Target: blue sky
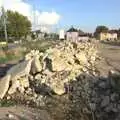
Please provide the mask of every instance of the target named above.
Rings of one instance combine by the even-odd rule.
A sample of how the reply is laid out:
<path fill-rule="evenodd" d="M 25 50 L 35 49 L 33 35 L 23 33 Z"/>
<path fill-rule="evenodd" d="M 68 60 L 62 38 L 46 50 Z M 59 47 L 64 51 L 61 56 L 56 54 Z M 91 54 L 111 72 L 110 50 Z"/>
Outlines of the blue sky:
<path fill-rule="evenodd" d="M 57 27 L 60 28 L 67 28 L 73 25 L 74 26 L 78 27 L 83 30 L 85 31 L 92 32 L 95 30 L 96 26 L 101 25 L 105 25 L 109 27 L 110 28 L 119 28 L 120 26 L 120 0 L 0 0 L 0 7 L 2 4 L 5 8 L 10 10 L 17 11 L 22 14 L 26 16 L 31 20 L 33 28 L 36 25 L 53 25 L 57 24 Z M 37 8 L 36 9 L 37 19 L 37 23 L 34 22 L 35 19 L 34 19 L 33 15 L 34 11 L 33 7 Z"/>
<path fill-rule="evenodd" d="M 97 25 L 106 25 L 111 28 L 116 28 L 120 27 L 120 0 L 30 0 L 26 1 L 28 2 L 36 7 L 36 9 L 38 9 L 42 11 L 50 11 L 54 10 L 55 11 L 59 14 L 60 14 L 61 18 L 59 23 L 59 27 L 60 26 L 64 27 L 73 25 L 78 26 L 82 29 L 86 30 L 87 31 L 93 31 Z"/>

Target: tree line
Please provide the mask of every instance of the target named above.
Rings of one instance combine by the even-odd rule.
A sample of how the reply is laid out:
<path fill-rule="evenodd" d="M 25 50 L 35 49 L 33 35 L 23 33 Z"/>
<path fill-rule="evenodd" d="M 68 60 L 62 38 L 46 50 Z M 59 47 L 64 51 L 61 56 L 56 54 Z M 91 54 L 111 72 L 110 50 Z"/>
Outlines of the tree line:
<path fill-rule="evenodd" d="M 110 31 L 114 33 L 117 33 L 119 39 L 120 37 L 120 29 L 108 30 L 110 29 L 106 26 L 102 25 L 101 26 L 97 26 L 95 32 L 94 31 L 94 35 L 97 39 L 97 37 L 101 32 L 106 33 Z"/>
<path fill-rule="evenodd" d="M 4 25 L 3 21 L 4 17 L 5 17 L 6 17 L 6 26 L 8 37 L 9 38 L 14 38 L 19 40 L 22 36 L 26 36 L 29 32 L 30 34 L 31 28 L 31 23 L 29 19 L 25 16 L 24 16 L 21 14 L 15 11 L 16 12 L 9 10 L 6 11 L 8 12 L 5 12 L 5 16 L 4 15 L 4 14 L 1 14 L 0 19 L 0 38 L 4 38 Z"/>

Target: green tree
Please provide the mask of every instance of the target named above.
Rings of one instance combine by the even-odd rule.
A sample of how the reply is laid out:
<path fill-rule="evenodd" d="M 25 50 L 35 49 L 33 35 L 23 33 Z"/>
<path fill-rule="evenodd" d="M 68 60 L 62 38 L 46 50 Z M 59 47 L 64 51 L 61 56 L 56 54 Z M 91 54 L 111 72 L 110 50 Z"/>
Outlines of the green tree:
<path fill-rule="evenodd" d="M 119 40 L 120 38 L 120 27 L 117 32 L 118 38 Z"/>
<path fill-rule="evenodd" d="M 10 37 L 14 37 L 19 39 L 20 38 L 23 36 L 24 36 L 30 32 L 31 30 L 31 23 L 26 16 L 24 16 L 21 14 L 17 12 L 15 12 L 8 10 L 7 13 L 7 28 L 8 36 Z"/>
<path fill-rule="evenodd" d="M 102 32 L 108 32 L 109 31 L 108 27 L 104 26 L 100 25 L 102 26 L 97 26 L 94 34 L 96 38 L 97 36 L 98 38 L 98 35 Z"/>

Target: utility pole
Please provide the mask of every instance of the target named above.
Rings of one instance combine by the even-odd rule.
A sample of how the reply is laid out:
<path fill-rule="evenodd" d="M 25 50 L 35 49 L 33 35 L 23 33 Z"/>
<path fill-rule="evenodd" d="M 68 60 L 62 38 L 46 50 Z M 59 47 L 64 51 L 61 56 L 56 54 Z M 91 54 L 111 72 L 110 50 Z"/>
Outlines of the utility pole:
<path fill-rule="evenodd" d="M 5 39 L 8 46 L 8 37 L 7 32 L 6 19 L 7 18 L 6 13 L 4 9 L 4 7 L 2 7 L 2 11 L 3 23 L 4 29 Z"/>

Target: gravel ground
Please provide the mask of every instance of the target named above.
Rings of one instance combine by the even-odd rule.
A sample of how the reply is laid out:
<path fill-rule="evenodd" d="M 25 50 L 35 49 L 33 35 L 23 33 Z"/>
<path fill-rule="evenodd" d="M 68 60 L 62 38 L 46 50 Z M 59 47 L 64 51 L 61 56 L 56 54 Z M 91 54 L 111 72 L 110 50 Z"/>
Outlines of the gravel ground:
<path fill-rule="evenodd" d="M 107 76 L 107 75 L 109 71 L 110 69 L 111 71 L 111 69 L 120 71 L 120 46 L 116 46 L 102 43 L 100 43 L 99 46 L 99 51 L 100 57 L 101 55 L 103 59 L 102 60 L 98 62 L 97 67 L 99 69 L 101 77 L 102 76 Z"/>
<path fill-rule="evenodd" d="M 15 106 L 13 107 L 8 107 L 8 108 L 6 107 L 0 108 L 0 120 L 52 120 L 49 115 L 45 110 L 39 110 L 41 109 L 37 110 L 39 109 L 30 108 L 23 106 Z"/>

